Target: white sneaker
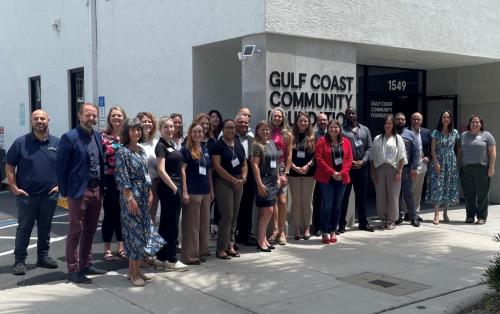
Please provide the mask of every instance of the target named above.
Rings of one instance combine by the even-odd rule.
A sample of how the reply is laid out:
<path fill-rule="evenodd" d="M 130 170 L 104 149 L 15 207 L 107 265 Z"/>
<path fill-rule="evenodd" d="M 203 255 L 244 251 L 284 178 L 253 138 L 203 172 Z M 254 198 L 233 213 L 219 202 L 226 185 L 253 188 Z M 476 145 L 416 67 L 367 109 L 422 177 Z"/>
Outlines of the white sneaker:
<path fill-rule="evenodd" d="M 164 267 L 165 271 L 177 271 L 181 272 L 186 271 L 188 270 L 188 266 L 180 261 L 178 261 L 175 263 L 171 263 L 167 261 L 164 262 Z"/>

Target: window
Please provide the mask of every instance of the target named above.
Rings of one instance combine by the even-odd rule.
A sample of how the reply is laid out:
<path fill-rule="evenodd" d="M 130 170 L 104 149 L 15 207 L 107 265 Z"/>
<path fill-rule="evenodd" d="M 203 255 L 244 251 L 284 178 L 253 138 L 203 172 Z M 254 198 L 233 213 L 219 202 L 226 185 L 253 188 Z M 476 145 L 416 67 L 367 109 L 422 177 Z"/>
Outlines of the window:
<path fill-rule="evenodd" d="M 36 110 L 41 109 L 41 80 L 40 76 L 30 77 L 29 80 L 30 106 L 31 112 L 35 111 Z"/>
<path fill-rule="evenodd" d="M 78 112 L 80 107 L 85 101 L 84 75 L 84 68 L 77 68 L 69 71 L 69 78 L 70 82 L 69 86 L 70 114 L 70 120 L 71 124 L 70 127 L 73 128 L 78 125 Z"/>

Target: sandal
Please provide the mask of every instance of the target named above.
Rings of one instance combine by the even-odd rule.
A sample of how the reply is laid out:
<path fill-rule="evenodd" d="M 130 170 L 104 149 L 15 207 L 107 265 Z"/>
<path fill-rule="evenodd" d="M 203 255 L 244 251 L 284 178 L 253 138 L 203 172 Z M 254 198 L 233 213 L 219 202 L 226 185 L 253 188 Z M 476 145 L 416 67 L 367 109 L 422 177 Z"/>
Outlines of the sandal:
<path fill-rule="evenodd" d="M 114 256 L 111 252 L 110 250 L 106 250 L 104 253 L 104 260 L 106 261 L 110 261 L 114 260 Z"/>
<path fill-rule="evenodd" d="M 230 255 L 226 253 L 226 255 L 219 255 L 218 251 L 217 253 L 216 251 L 216 257 L 220 259 L 226 260 L 230 260 L 232 258 L 229 256 Z"/>
<path fill-rule="evenodd" d="M 126 256 L 125 250 L 120 250 L 122 251 L 116 251 L 116 256 L 119 258 L 124 259 L 128 259 L 127 254 Z"/>
<path fill-rule="evenodd" d="M 236 251 L 227 250 L 226 252 L 229 256 L 234 257 L 240 257 L 240 254 Z"/>

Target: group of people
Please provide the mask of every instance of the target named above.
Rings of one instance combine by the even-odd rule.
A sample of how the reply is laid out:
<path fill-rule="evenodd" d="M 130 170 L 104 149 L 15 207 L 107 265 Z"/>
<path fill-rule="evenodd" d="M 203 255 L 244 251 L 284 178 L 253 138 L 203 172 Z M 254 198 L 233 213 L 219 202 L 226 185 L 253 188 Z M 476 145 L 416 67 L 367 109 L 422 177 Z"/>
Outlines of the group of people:
<path fill-rule="evenodd" d="M 255 245 L 260 252 L 271 252 L 277 245 L 287 245 L 287 234 L 293 231 L 295 240 L 309 240 L 312 234 L 320 236 L 324 244 L 336 243 L 338 235 L 346 231 L 346 219 L 351 191 L 355 191 L 355 206 L 359 229 L 371 232 L 375 229 L 368 221 L 366 207 L 369 176 L 375 185 L 377 213 L 382 222 L 379 228 L 390 230 L 407 220 L 416 228 L 422 220 L 419 214 L 423 188 L 427 181 L 425 200 L 435 208 L 434 224 L 439 224 L 441 209 L 443 221 L 448 223 L 447 209 L 459 202 L 460 183 L 466 200 L 466 223 L 485 224 L 487 217 L 490 179 L 494 174 L 496 150 L 494 137 L 485 130 L 482 119 L 475 115 L 470 118 L 466 131 L 461 134 L 453 127 L 453 117 L 449 111 L 442 112 L 434 132 L 421 127 L 423 116 L 417 112 L 411 115 L 411 124 L 407 127 L 405 114 L 387 115 L 382 132 L 373 139 L 369 129 L 358 122 L 356 109 L 350 107 L 345 110 L 343 123 L 319 113 L 315 132 L 308 113 L 298 113 L 293 128 L 289 126 L 286 113 L 280 108 L 272 109 L 268 121 L 258 121 L 253 132 L 250 127 L 251 111 L 242 107 L 233 119 L 224 119 L 217 110 L 197 115 L 184 136 L 182 115 L 174 114 L 156 119 L 151 112 L 141 112 L 129 119 L 122 107 L 116 106 L 109 109 L 106 132 L 95 131 L 99 108 L 87 102 L 78 110 L 79 125 L 59 138 L 48 133 L 49 116 L 44 110 L 32 112 L 32 132 L 18 138 L 7 152 L 7 180 L 17 200 L 19 225 L 16 233 L 14 274 L 21 275 L 26 272 L 27 245 L 35 220 L 38 228 L 37 266 L 56 269 L 58 263 L 48 256 L 51 225 L 59 194 L 68 200 L 69 227 L 66 245 L 66 257 L 69 282 L 90 283 L 88 275 L 106 273 L 92 264 L 91 247 L 103 207 L 102 234 L 104 245 L 104 260 L 129 259 L 128 278 L 134 286 L 143 286 L 150 278 L 140 270 L 146 264 L 165 271 L 186 271 L 189 266 L 203 264 L 211 254 L 209 247 L 211 212 L 218 227 L 215 257 L 226 260 L 239 257 L 238 245 Z M 252 233 L 253 203 L 258 207 L 257 236 Z M 291 216 L 293 223 L 287 231 L 288 193 L 291 197 Z M 110 247 L 114 235 L 117 241 L 115 253 Z M 160 203 L 160 220 L 156 221 Z"/>

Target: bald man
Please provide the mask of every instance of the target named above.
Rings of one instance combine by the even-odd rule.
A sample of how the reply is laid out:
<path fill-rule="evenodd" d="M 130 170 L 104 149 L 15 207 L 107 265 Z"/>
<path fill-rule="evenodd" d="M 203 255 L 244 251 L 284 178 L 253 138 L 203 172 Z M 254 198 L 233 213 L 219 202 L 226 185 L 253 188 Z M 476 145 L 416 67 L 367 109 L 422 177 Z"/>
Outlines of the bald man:
<path fill-rule="evenodd" d="M 25 275 L 26 269 L 27 249 L 34 224 L 37 223 L 37 266 L 47 268 L 58 268 L 57 262 L 48 256 L 51 226 L 59 194 L 57 183 L 56 170 L 57 149 L 59 144 L 59 139 L 48 133 L 49 117 L 46 111 L 37 110 L 32 113 L 31 118 L 32 131 L 16 139 L 8 151 L 6 158 L 6 171 L 8 183 L 12 192 L 16 197 L 18 217 L 18 225 L 16 233 L 14 256 L 15 262 L 12 271 L 14 275 Z"/>

